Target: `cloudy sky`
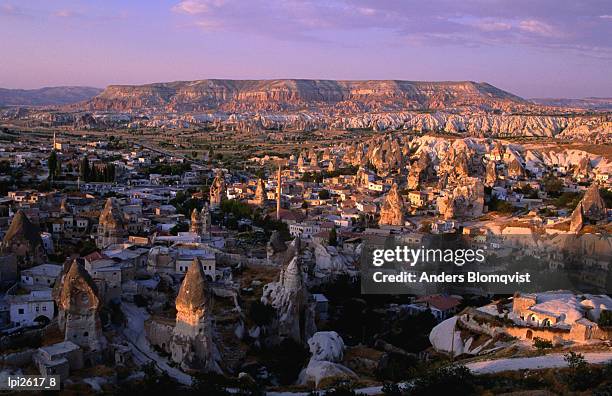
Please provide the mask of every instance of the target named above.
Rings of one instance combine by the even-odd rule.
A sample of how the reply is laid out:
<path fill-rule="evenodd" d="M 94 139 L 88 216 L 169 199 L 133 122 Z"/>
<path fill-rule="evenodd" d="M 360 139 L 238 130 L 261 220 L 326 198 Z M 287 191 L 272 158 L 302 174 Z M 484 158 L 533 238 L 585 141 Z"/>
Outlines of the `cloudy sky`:
<path fill-rule="evenodd" d="M 109 84 L 135 84 L 151 82 L 213 78 L 317 78 L 342 79 L 468 80 L 485 81 L 524 97 L 561 97 L 612 96 L 612 0 L 181 0 L 0 0 L 0 87 L 23 88 L 62 85 L 85 85 L 103 87 Z"/>

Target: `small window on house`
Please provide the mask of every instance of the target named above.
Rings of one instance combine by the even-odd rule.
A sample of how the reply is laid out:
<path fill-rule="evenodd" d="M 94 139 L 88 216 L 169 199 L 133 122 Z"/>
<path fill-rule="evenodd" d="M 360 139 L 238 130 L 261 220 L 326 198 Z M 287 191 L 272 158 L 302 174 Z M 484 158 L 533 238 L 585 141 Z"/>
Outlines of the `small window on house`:
<path fill-rule="evenodd" d="M 42 311 L 46 311 L 47 309 L 46 305 L 45 307 L 44 305 L 42 308 Z"/>
<path fill-rule="evenodd" d="M 87 331 L 83 333 L 84 338 L 85 337 L 88 337 L 88 332 Z"/>
<path fill-rule="evenodd" d="M 23 308 L 19 308 L 18 310 L 18 314 L 22 315 L 23 313 L 24 315 L 24 310 Z"/>

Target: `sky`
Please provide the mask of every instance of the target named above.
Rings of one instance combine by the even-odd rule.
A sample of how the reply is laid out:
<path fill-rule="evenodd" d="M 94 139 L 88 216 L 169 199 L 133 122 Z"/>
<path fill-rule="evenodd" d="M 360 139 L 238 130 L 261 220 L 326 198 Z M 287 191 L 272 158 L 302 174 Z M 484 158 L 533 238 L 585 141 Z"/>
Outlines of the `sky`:
<path fill-rule="evenodd" d="M 461 80 L 484 81 L 523 97 L 612 97 L 612 0 L 167 0 L 0 0 L 0 87 L 29 89 L 47 86 L 83 85 L 103 88 L 110 84 L 129 84 L 214 78 L 253 79 L 302 78 L 335 79 Z"/>

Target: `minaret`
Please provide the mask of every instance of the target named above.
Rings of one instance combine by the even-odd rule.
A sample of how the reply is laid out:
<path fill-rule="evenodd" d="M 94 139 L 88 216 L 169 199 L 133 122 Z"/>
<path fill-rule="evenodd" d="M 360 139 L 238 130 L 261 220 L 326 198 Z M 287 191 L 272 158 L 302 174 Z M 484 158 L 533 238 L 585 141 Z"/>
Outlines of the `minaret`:
<path fill-rule="evenodd" d="M 281 199 L 282 186 L 281 185 L 281 164 L 279 163 L 278 171 L 277 176 L 277 193 L 276 200 L 277 198 L 276 207 L 276 220 L 280 220 Z"/>

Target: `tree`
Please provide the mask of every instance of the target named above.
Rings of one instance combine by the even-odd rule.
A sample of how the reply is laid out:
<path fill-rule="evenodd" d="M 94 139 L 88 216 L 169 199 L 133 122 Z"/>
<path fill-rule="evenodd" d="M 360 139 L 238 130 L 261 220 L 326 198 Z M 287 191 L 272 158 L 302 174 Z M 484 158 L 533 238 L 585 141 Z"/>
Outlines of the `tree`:
<path fill-rule="evenodd" d="M 208 394 L 213 395 L 230 395 L 231 393 L 225 389 L 228 386 L 227 381 L 222 375 L 211 373 L 201 373 L 194 376 L 194 382 L 192 388 L 193 394 L 206 395 Z"/>
<path fill-rule="evenodd" d="M 90 167 L 89 161 L 87 157 L 88 156 L 84 156 L 81 161 L 80 164 L 80 170 L 79 168 L 80 176 L 81 180 L 85 181 L 89 181 L 89 177 L 91 172 Z"/>
<path fill-rule="evenodd" d="M 329 199 L 330 197 L 330 192 L 328 190 L 324 189 L 320 191 L 319 191 L 318 195 L 320 199 Z"/>
<path fill-rule="evenodd" d="M 586 360 L 583 354 L 571 351 L 564 355 L 564 360 L 568 363 L 569 371 L 566 381 L 569 386 L 572 390 L 585 390 L 591 387 L 597 379 Z"/>
<path fill-rule="evenodd" d="M 170 234 L 173 235 L 177 236 L 179 232 L 187 232 L 189 229 L 188 223 L 180 222 L 178 223 L 170 229 Z"/>
<path fill-rule="evenodd" d="M 612 208 L 612 190 L 606 189 L 607 188 L 604 188 L 600 189 L 600 194 L 601 196 L 604 200 L 607 208 Z"/>
<path fill-rule="evenodd" d="M 495 211 L 506 214 L 510 214 L 513 213 L 514 209 L 515 209 L 513 205 L 508 202 L 504 200 L 501 200 L 494 196 L 492 196 L 489 202 L 488 206 L 490 211 Z"/>
<path fill-rule="evenodd" d="M 534 337 L 533 342 L 533 344 L 535 348 L 540 350 L 553 348 L 553 344 L 551 341 L 538 337 Z"/>
<path fill-rule="evenodd" d="M 300 372 L 308 360 L 310 355 L 309 351 L 301 344 L 289 338 L 282 340 L 278 346 L 273 347 L 269 350 L 270 356 L 274 357 L 269 364 L 269 366 L 278 377 L 279 382 L 284 385 L 291 384 L 295 382 Z"/>
<path fill-rule="evenodd" d="M 553 196 L 558 196 L 561 192 L 564 186 L 563 181 L 557 177 L 553 175 L 547 175 L 543 180 L 543 186 L 545 191 L 549 194 Z"/>
<path fill-rule="evenodd" d="M 11 166 L 9 161 L 5 160 L 1 160 L 3 161 L 0 161 L 0 174 L 9 174 L 11 170 Z"/>
<path fill-rule="evenodd" d="M 329 234 L 329 237 L 328 242 L 329 246 L 337 246 L 337 233 L 335 225 L 331 230 Z"/>
<path fill-rule="evenodd" d="M 251 304 L 249 312 L 249 317 L 259 326 L 265 326 L 271 323 L 275 313 L 275 310 L 272 306 L 264 304 L 258 300 L 254 300 Z"/>
<path fill-rule="evenodd" d="M 260 179 L 265 179 L 266 177 L 266 173 L 264 168 L 260 168 L 256 171 L 255 176 Z"/>
<path fill-rule="evenodd" d="M 49 177 L 53 180 L 56 175 L 58 174 L 57 170 L 59 164 L 57 154 L 55 150 L 52 150 L 50 155 L 48 159 L 48 163 Z"/>
<path fill-rule="evenodd" d="M 598 325 L 602 327 L 612 327 L 612 310 L 602 310 L 598 321 Z"/>
<path fill-rule="evenodd" d="M 447 394 L 451 388 L 453 395 L 471 395 L 475 393 L 475 376 L 468 368 L 462 365 L 453 365 L 427 371 L 423 376 L 419 377 L 413 381 L 413 385 L 410 395 L 430 395 Z"/>

